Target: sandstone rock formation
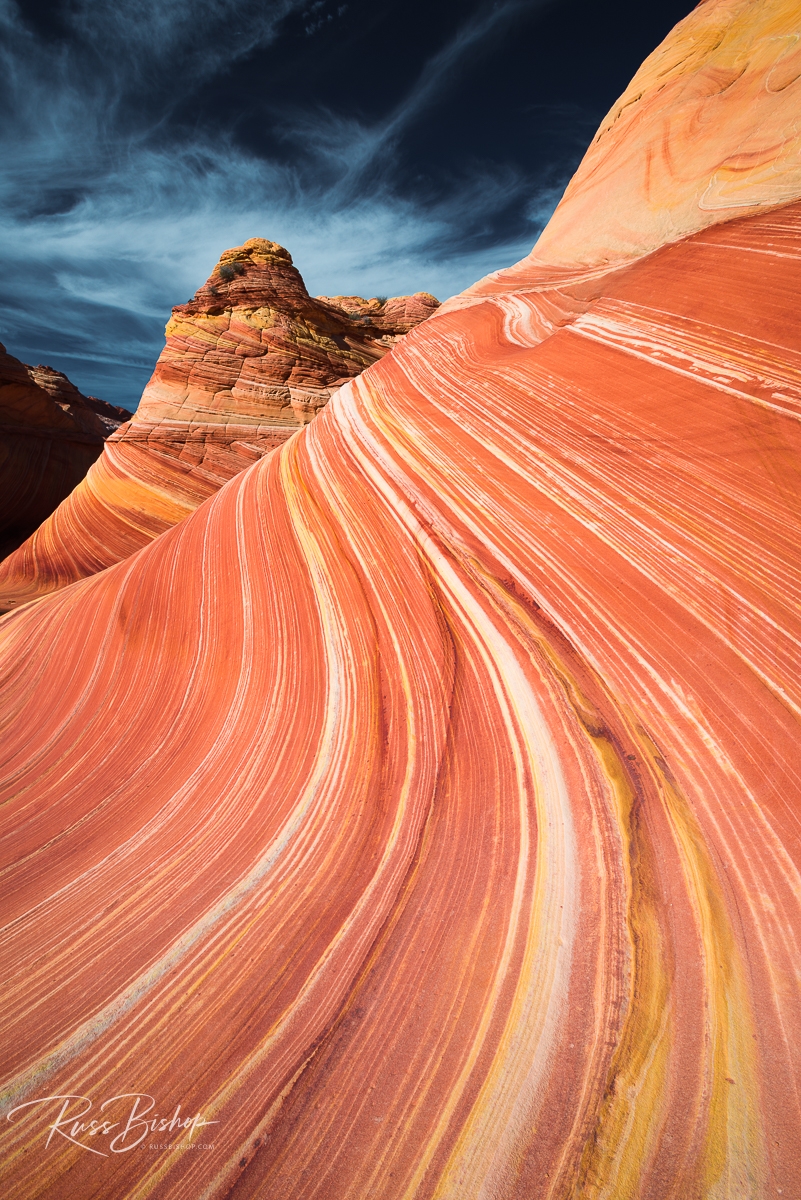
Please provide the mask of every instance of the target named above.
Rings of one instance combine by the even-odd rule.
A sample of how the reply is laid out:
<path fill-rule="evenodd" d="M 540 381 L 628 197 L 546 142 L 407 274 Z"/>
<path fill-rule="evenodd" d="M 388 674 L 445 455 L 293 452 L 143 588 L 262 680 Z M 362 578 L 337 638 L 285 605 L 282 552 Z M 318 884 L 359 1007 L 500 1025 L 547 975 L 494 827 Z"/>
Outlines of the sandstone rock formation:
<path fill-rule="evenodd" d="M 798 83 L 801 73 L 797 7 L 791 2 L 753 3 L 749 0 L 704 0 L 645 61 L 630 85 L 608 113 L 548 225 L 530 255 L 512 267 L 495 272 L 446 303 L 444 311 L 506 294 L 523 296 L 528 333 L 544 337 L 573 320 L 597 298 L 610 274 L 662 246 L 738 216 L 785 204 L 801 193 L 801 128 L 798 121 Z"/>
<path fill-rule="evenodd" d="M 185 517 L 234 475 L 277 447 L 314 416 L 340 385 L 380 358 L 404 334 L 435 311 L 439 302 L 426 293 L 380 301 L 357 297 L 311 298 L 286 249 L 258 237 L 224 253 L 209 279 L 190 302 L 175 308 L 166 330 L 166 344 L 133 420 L 110 438 L 101 458 L 66 501 L 16 553 L 0 566 L 0 611 L 5 611 L 121 561 Z"/>
<path fill-rule="evenodd" d="M 520 285 L 427 320 L 382 361 L 344 386 L 310 427 L 225 485 L 209 502 L 132 558 L 0 621 L 5 931 L 1 946 L 6 1195 L 12 1200 L 75 1196 L 297 1200 L 635 1200 L 801 1196 L 801 860 L 798 749 L 801 718 L 801 327 L 801 188 L 791 197 L 781 156 L 773 180 L 785 206 L 700 229 L 608 276 L 593 305 L 547 337 L 531 314 L 539 267 L 520 267 Z M 112 1100 L 119 1128 L 91 1139 L 105 1160 L 47 1133 L 61 1110 L 51 1096 Z M 147 1092 L 150 1119 L 202 1116 L 191 1155 L 129 1118 L 132 1092 Z M 753 0 L 753 61 L 765 52 L 764 14 L 795 16 L 789 5 Z M 742 4 L 713 5 L 737 23 Z M 725 141 L 721 122 L 701 133 Z"/>
<path fill-rule="evenodd" d="M 83 396 L 64 374 L 48 366 L 28 366 L 6 352 L 0 343 L 0 557 L 10 553 L 36 529 L 81 480 L 101 452 L 104 439 L 132 416 L 129 412 L 93 397 Z"/>

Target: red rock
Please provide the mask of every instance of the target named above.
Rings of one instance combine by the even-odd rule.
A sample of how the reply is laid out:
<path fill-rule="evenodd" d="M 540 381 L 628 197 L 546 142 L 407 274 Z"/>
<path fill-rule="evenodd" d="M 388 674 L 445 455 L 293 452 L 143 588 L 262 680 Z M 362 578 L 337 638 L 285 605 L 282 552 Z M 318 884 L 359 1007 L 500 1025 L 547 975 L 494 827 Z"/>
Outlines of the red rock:
<path fill-rule="evenodd" d="M 798 85 L 801 69 L 797 7 L 786 0 L 703 0 L 644 62 L 629 86 L 607 114 L 546 229 L 529 256 L 513 266 L 493 273 L 446 303 L 443 312 L 504 295 L 523 297 L 522 316 L 529 336 L 543 337 L 568 324 L 600 294 L 610 274 L 667 244 L 738 216 L 758 213 L 794 200 L 801 192 L 801 132 L 798 121 Z"/>
<path fill-rule="evenodd" d="M 115 433 L 85 479 L 31 539 L 0 566 L 0 611 L 5 611 L 123 560 L 189 514 L 230 478 L 282 443 L 315 415 L 339 386 L 382 357 L 398 339 L 434 311 L 439 303 L 426 293 L 380 301 L 356 297 L 312 298 L 286 249 L 263 239 L 254 239 L 223 254 L 212 275 L 189 303 L 176 307 L 167 326 L 165 346 L 133 420 Z"/>
<path fill-rule="evenodd" d="M 28 366 L 7 353 L 4 346 L 0 346 L 0 556 L 10 553 L 44 521 L 84 476 L 101 451 L 105 438 L 132 415 L 95 397 L 84 396 L 64 374 L 48 366 Z"/>
<path fill-rule="evenodd" d="M 525 285 L 455 308 L 413 330 L 391 355 L 342 388 L 316 421 L 134 557 L 0 621 L 4 774 L 2 860 L 7 931 L 0 943 L 8 1196 L 217 1197 L 281 1200 L 771 1197 L 801 1195 L 801 946 L 801 789 L 797 766 L 801 711 L 801 328 L 801 193 L 791 205 L 698 230 L 609 275 L 591 308 L 543 339 Z M 66 1094 L 102 1100 L 146 1090 L 159 1116 L 202 1114 L 203 1152 L 154 1144 L 100 1160 L 57 1138 L 44 1152 L 54 1108 L 14 1106 Z M 755 59 L 767 36 L 754 19 Z"/>

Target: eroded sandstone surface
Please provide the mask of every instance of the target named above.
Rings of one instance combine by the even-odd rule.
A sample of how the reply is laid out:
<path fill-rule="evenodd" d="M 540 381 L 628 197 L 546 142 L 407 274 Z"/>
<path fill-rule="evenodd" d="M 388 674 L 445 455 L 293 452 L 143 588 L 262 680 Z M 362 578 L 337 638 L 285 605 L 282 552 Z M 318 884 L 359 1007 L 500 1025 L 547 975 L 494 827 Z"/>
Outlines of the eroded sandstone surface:
<path fill-rule="evenodd" d="M 547 276 L 533 259 L 412 331 L 388 356 L 342 387 L 314 422 L 132 558 L 0 621 L 6 934 L 1 945 L 6 1180 L 10 1200 L 76 1196 L 293 1200 L 730 1200 L 801 1196 L 801 859 L 798 749 L 801 724 L 801 188 L 779 142 L 763 212 L 728 212 L 609 271 L 592 299 L 544 336 L 537 291 Z M 147 1090 L 158 1116 L 202 1114 L 203 1152 L 158 1143 L 97 1159 L 62 1140 L 43 1153 L 52 1109 L 17 1107 L 54 1094 L 102 1099 Z M 761 0 L 710 4 L 698 11 L 736 29 L 743 63 L 780 60 L 799 21 L 797 5 Z M 652 143 L 631 126 L 626 156 L 633 241 L 640 235 L 641 178 Z M 728 137 L 725 106 L 696 132 L 720 156 Z M 774 99 L 763 72 L 767 138 Z M 683 24 L 658 53 L 686 40 Z"/>
<path fill-rule="evenodd" d="M 797 92 L 801 66 L 797 11 L 791 2 L 754 3 L 750 0 L 704 0 L 644 62 L 629 86 L 607 114 L 547 226 L 529 256 L 513 266 L 496 271 L 445 303 L 445 311 L 508 295 L 524 306 L 528 335 L 543 338 L 571 322 L 599 296 L 612 274 L 662 246 L 739 216 L 759 213 L 795 199 L 801 191 L 801 144 Z"/>
<path fill-rule="evenodd" d="M 427 293 L 381 300 L 356 297 L 311 298 L 287 250 L 275 243 L 257 238 L 224 253 L 209 279 L 188 303 L 175 308 L 166 329 L 166 343 L 134 418 L 111 436 L 99 460 L 61 506 L 0 569 L 0 611 L 8 610 L 127 558 L 190 513 L 234 475 L 277 447 L 313 418 L 342 384 L 379 359 L 406 333 L 436 310 L 438 302 Z"/>

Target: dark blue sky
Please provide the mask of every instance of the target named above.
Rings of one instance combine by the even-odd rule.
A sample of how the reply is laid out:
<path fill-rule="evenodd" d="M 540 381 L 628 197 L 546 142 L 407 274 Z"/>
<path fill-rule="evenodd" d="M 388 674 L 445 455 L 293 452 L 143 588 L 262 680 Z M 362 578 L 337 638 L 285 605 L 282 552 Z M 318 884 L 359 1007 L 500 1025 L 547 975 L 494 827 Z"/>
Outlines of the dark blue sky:
<path fill-rule="evenodd" d="M 459 0 L 312 0 L 0 0 L 0 255 L 0 338 L 17 357 L 63 368 L 81 389 L 134 408 L 161 347 L 170 306 L 186 300 L 208 275 L 221 251 L 251 236 L 267 236 L 288 246 L 312 293 L 393 294 L 426 289 L 443 298 L 528 253 L 603 116 L 644 58 L 694 5 L 678 0 Z"/>

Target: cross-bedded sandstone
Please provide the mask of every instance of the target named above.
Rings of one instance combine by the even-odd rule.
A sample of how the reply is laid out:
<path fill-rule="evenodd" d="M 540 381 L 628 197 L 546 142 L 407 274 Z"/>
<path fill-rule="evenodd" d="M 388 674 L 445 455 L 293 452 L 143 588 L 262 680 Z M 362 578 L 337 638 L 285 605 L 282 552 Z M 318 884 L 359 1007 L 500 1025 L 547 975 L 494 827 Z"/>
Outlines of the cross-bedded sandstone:
<path fill-rule="evenodd" d="M 111 435 L 101 456 L 79 482 L 95 455 L 84 452 L 83 471 L 68 478 L 75 489 L 53 513 L 54 503 L 40 515 L 41 527 L 0 566 L 0 612 L 57 589 L 124 559 L 186 516 L 230 478 L 278 446 L 315 416 L 339 387 L 385 355 L 400 338 L 436 310 L 439 302 L 427 293 L 384 300 L 355 297 L 311 297 L 287 250 L 275 243 L 257 237 L 223 254 L 209 279 L 188 303 L 176 307 L 166 328 L 166 342 L 134 418 Z M 29 522 L 24 536 L 39 522 Z"/>

